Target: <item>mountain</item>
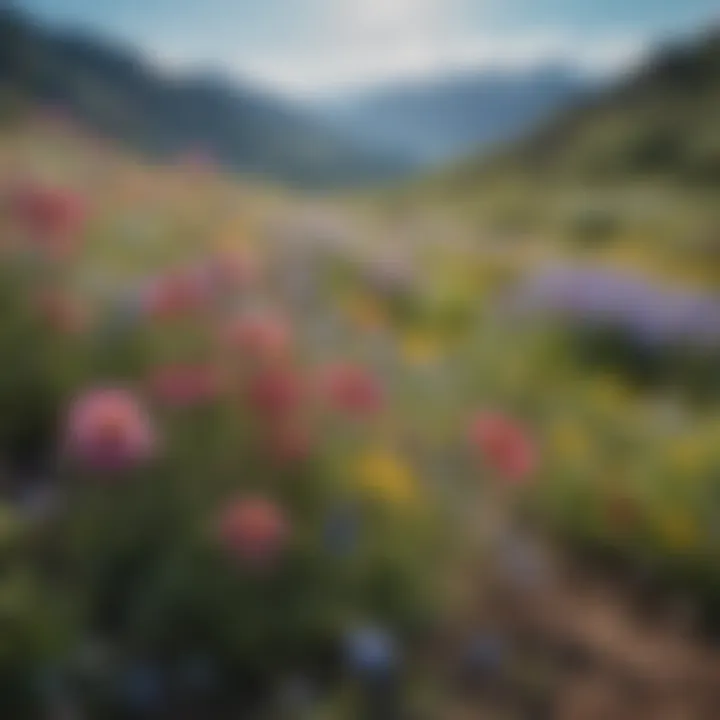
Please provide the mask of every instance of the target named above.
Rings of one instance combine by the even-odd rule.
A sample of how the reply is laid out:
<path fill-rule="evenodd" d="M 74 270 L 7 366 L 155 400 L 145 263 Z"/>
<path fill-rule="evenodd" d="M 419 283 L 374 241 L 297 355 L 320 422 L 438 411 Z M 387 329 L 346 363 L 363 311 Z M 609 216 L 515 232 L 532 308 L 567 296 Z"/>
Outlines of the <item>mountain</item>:
<path fill-rule="evenodd" d="M 659 48 L 651 59 L 576 107 L 548 121 L 519 140 L 496 149 L 490 156 L 481 152 L 441 171 L 417 178 L 373 201 L 395 212 L 396 207 L 438 207 L 469 224 L 479 236 L 562 241 L 604 246 L 641 248 L 651 256 L 664 256 L 671 267 L 680 253 L 683 258 L 695 252 L 705 273 L 717 267 L 720 245 L 720 28 Z"/>
<path fill-rule="evenodd" d="M 698 37 L 661 48 L 645 66 L 590 101 L 546 124 L 513 146 L 499 153 L 490 161 L 480 155 L 447 174 L 445 180 L 458 189 L 484 179 L 493 184 L 500 177 L 565 184 L 576 183 L 612 184 L 640 181 L 660 181 L 694 187 L 716 187 L 720 182 L 720 26 Z"/>
<path fill-rule="evenodd" d="M 515 139 L 556 113 L 585 97 L 594 88 L 590 82 L 563 66 L 550 65 L 527 71 L 513 70 L 493 70 L 477 71 L 389 85 L 330 101 L 324 107 L 325 116 L 338 127 L 351 132 L 372 144 L 396 150 L 413 157 L 426 166 L 452 161 L 473 152 Z"/>
<path fill-rule="evenodd" d="M 164 157 L 200 147 L 230 170 L 297 185 L 323 187 L 387 179 L 408 168 L 409 162 L 397 153 L 377 151 L 287 104 L 247 86 L 236 86 L 223 78 L 205 75 L 190 77 L 167 77 L 145 60 L 142 56 L 81 33 L 42 27 L 18 12 L 0 8 L 0 102 L 14 101 L 59 105 L 92 130 L 148 155 Z"/>

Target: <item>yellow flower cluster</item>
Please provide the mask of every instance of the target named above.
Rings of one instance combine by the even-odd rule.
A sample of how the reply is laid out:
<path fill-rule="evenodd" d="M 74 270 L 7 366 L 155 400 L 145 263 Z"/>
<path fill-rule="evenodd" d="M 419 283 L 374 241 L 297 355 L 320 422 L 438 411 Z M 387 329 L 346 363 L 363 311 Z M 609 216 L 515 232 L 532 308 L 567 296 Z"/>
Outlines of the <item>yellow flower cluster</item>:
<path fill-rule="evenodd" d="M 377 449 L 368 452 L 360 458 L 356 468 L 356 477 L 359 487 L 363 493 L 375 500 L 394 505 L 409 505 L 417 499 L 417 484 L 412 470 L 406 462 L 394 452 L 383 449 Z"/>

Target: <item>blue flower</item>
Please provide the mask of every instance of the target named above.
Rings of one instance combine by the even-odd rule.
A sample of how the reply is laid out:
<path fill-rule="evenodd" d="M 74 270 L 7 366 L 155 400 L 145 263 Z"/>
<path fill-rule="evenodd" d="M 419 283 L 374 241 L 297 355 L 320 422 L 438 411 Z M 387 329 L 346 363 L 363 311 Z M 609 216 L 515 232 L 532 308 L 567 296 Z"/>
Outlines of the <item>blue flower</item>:
<path fill-rule="evenodd" d="M 399 650 L 395 640 L 390 634 L 378 627 L 364 627 L 355 630 L 348 634 L 346 638 L 345 648 L 347 663 L 351 670 L 361 675 L 381 675 L 390 673 L 396 669 L 399 663 Z"/>

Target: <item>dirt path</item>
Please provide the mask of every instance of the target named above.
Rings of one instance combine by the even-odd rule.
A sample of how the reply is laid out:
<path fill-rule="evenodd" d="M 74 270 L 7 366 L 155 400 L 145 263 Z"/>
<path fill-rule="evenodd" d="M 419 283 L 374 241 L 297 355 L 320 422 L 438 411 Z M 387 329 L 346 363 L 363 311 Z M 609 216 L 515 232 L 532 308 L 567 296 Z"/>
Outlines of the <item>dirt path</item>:
<path fill-rule="evenodd" d="M 456 643 L 457 677 L 452 678 L 454 703 L 442 720 L 688 720 L 718 720 L 720 716 L 720 651 L 691 632 L 682 608 L 670 607 L 650 615 L 621 583 L 565 560 L 556 552 L 524 540 L 525 568 L 512 567 L 507 558 L 487 564 L 478 577 L 471 611 L 451 634 Z M 468 665 L 467 655 L 468 637 L 477 632 L 484 654 Z"/>

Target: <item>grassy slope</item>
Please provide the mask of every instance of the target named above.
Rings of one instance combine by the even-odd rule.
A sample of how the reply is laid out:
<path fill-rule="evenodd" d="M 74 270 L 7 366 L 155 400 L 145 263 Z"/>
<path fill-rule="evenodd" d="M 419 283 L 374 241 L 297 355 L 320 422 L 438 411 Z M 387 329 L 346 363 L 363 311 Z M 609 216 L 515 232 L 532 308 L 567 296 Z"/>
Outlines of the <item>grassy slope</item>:
<path fill-rule="evenodd" d="M 463 218 L 472 227 L 504 237 L 539 235 L 567 240 L 578 246 L 635 248 L 646 254 L 665 255 L 672 265 L 679 259 L 704 271 L 720 250 L 720 215 L 717 198 L 720 181 L 720 30 L 685 45 L 665 50 L 632 77 L 627 78 L 591 104 L 560 117 L 516 145 L 500 150 L 490 161 L 472 159 L 441 174 L 421 180 L 398 191 L 387 202 L 392 207 L 437 205 Z"/>

